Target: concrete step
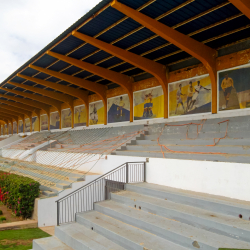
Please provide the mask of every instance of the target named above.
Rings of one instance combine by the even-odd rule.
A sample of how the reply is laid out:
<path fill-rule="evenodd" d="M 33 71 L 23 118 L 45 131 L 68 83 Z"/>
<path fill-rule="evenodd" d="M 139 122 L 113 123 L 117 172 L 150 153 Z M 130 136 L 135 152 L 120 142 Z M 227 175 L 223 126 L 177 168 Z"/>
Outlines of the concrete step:
<path fill-rule="evenodd" d="M 88 228 L 78 223 L 70 223 L 72 224 L 62 225 L 58 227 L 55 227 L 55 236 L 59 238 L 63 242 L 69 246 L 76 250 L 106 250 L 110 249 L 115 250 L 123 250 L 124 248 L 116 244 L 103 236 Z"/>
<path fill-rule="evenodd" d="M 140 194 L 149 196 L 174 202 L 191 206 L 202 208 L 210 211 L 232 216 L 238 219 L 241 213 L 243 220 L 250 220 L 250 202 L 220 196 L 212 195 L 201 193 L 185 190 L 178 189 L 160 185 L 148 183 L 140 183 L 136 184 L 126 184 L 126 190 Z M 250 227 L 250 221 L 249 224 Z"/>
<path fill-rule="evenodd" d="M 250 147 L 242 146 L 235 146 L 231 145 L 223 146 L 213 146 L 213 147 L 201 145 L 180 145 L 166 144 L 161 142 L 161 143 L 171 150 L 179 151 L 198 152 L 213 152 L 218 153 L 218 152 L 222 153 L 237 154 L 250 154 Z M 148 145 L 129 145 L 121 147 L 121 149 L 117 149 L 116 151 L 123 151 L 127 150 L 132 151 L 158 151 L 161 147 L 157 144 L 152 144 Z"/>
<path fill-rule="evenodd" d="M 170 220 L 174 220 L 200 229 L 206 230 L 210 232 L 226 236 L 238 240 L 250 242 L 250 222 L 246 220 L 236 218 L 232 216 L 226 215 L 219 213 L 187 205 L 181 204 L 164 199 L 155 198 L 153 197 L 144 195 L 129 191 L 124 191 L 117 193 L 111 193 L 111 200 L 118 202 L 127 206 L 133 207 L 149 213 L 164 217 Z"/>
<path fill-rule="evenodd" d="M 107 201 L 95 203 L 95 210 L 99 212 L 133 226 L 149 232 L 160 237 L 173 242 L 184 247 L 191 248 L 196 244 L 198 246 L 202 249 L 207 250 L 217 250 L 221 248 L 250 249 L 250 243 L 248 242 L 241 241 L 224 236 L 209 232 L 205 230 L 196 228 L 177 221 L 172 220 L 159 216 L 115 202 L 111 200 L 112 201 Z"/>
<path fill-rule="evenodd" d="M 33 250 L 67 250 L 72 250 L 74 249 L 66 245 L 61 241 L 57 238 L 53 236 L 52 237 L 37 239 L 33 240 Z"/>
<path fill-rule="evenodd" d="M 243 155 L 239 154 L 206 154 L 178 153 L 174 153 L 166 151 L 164 151 L 164 154 L 165 158 L 172 159 L 194 160 L 205 161 L 210 161 L 229 162 L 246 163 L 250 163 L 250 155 L 244 154 Z M 111 153 L 111 154 L 118 155 L 133 156 L 142 157 L 148 157 L 163 158 L 163 155 L 160 150 L 158 151 L 131 151 L 128 150 L 124 151 L 116 151 Z"/>
<path fill-rule="evenodd" d="M 140 250 L 147 249 L 157 250 L 161 249 L 182 250 L 188 250 L 185 248 L 169 241 L 140 229 L 132 226 L 110 217 L 100 213 L 96 211 L 90 211 L 92 212 L 81 213 L 77 214 L 76 218 L 77 222 L 87 227 L 104 236 L 110 240 L 123 247 L 126 249 L 136 249 Z"/>

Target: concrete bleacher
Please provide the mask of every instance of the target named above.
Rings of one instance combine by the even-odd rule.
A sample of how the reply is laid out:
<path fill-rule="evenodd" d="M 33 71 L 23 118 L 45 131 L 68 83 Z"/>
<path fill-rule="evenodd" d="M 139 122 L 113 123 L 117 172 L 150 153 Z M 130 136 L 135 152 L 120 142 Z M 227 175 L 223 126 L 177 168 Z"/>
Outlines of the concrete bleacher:
<path fill-rule="evenodd" d="M 193 160 L 202 160 L 227 162 L 250 163 L 250 116 L 243 116 L 241 117 L 233 117 L 220 119 L 196 120 L 192 121 L 192 123 L 203 124 L 198 126 L 198 135 L 197 132 L 197 125 L 193 124 L 188 124 L 189 122 L 168 122 L 169 125 L 165 126 L 166 123 L 162 123 L 145 126 L 146 131 L 144 136 L 135 140 L 133 140 L 111 154 L 127 156 L 134 156 L 165 158 Z M 210 145 L 214 145 L 214 138 L 223 138 L 214 146 L 208 146 Z M 163 146 L 164 157 L 163 156 L 160 145 L 163 145 L 173 151 L 166 150 Z M 187 124 L 189 125 L 180 126 L 180 125 Z M 219 139 L 215 139 L 216 143 Z M 159 144 L 157 140 L 159 137 Z"/>
<path fill-rule="evenodd" d="M 55 236 L 36 240 L 33 241 L 33 250 L 48 249 L 90 249 L 94 250 L 105 249 L 162 249 L 177 250 L 200 249 L 208 250 L 229 249 L 250 249 L 250 239 L 249 202 L 240 201 L 223 197 L 181 190 L 153 184 L 145 183 L 138 184 L 126 184 L 126 190 L 121 192 L 111 193 L 111 200 L 102 201 L 94 204 L 94 210 L 92 211 L 76 214 L 76 223 L 63 224 L 55 228 Z"/>
<path fill-rule="evenodd" d="M 72 183 L 80 181 L 84 181 L 86 173 L 75 169 L 60 168 L 58 167 L 41 164 L 16 160 L 15 161 L 3 158 L 0 158 L 0 171 L 8 172 L 14 174 L 25 176 L 31 178 L 36 181 L 40 182 L 40 187 L 41 193 L 45 196 L 49 197 L 58 195 L 62 191 L 68 188 L 70 188 Z M 88 175 L 92 175 L 94 173 L 88 173 Z"/>

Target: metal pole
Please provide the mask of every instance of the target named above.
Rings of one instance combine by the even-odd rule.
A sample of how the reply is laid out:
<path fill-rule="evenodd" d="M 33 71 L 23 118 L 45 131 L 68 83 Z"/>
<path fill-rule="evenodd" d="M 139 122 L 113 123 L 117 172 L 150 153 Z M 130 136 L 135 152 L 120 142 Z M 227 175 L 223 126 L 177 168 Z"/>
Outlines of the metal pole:
<path fill-rule="evenodd" d="M 128 163 L 126 163 L 126 183 L 128 183 L 129 175 L 128 167 Z"/>
<path fill-rule="evenodd" d="M 59 226 L 59 215 L 60 217 L 59 212 L 59 202 L 57 202 L 57 226 Z"/>
<path fill-rule="evenodd" d="M 144 182 L 146 182 L 146 162 L 144 162 Z"/>

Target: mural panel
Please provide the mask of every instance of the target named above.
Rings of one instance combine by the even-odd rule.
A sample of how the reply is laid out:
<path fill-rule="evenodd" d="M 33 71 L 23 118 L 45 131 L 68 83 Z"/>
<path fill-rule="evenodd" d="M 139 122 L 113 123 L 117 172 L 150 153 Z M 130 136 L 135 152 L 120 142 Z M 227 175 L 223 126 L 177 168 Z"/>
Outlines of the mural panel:
<path fill-rule="evenodd" d="M 135 92 L 134 93 L 134 120 L 150 119 L 157 118 L 162 118 L 164 115 L 164 100 L 163 91 L 161 86 L 143 90 Z"/>
<path fill-rule="evenodd" d="M 120 96 L 115 97 L 111 98 L 108 98 L 108 105 L 107 103 L 108 109 L 108 123 L 114 123 L 119 122 L 130 121 L 130 103 L 128 95 L 122 95 Z"/>
<path fill-rule="evenodd" d="M 63 109 L 61 115 L 62 115 L 61 120 L 62 118 L 62 128 L 66 128 L 71 127 L 72 114 L 71 109 Z"/>
<path fill-rule="evenodd" d="M 41 130 L 48 130 L 48 118 L 47 114 L 42 115 L 40 116 L 41 122 Z"/>
<path fill-rule="evenodd" d="M 169 84 L 169 116 L 189 115 L 194 114 L 198 114 L 202 113 L 211 112 L 211 81 L 209 76 L 201 76 L 182 81 L 175 82 Z"/>
<path fill-rule="evenodd" d="M 80 105 L 82 106 L 78 106 L 74 107 L 74 125 L 75 127 L 80 126 L 86 126 L 86 119 L 87 115 L 85 105 Z"/>
<path fill-rule="evenodd" d="M 19 132 L 19 133 L 23 133 L 23 122 L 24 121 L 20 120 L 18 122 L 19 130 L 18 128 Z"/>
<path fill-rule="evenodd" d="M 59 114 L 56 110 L 56 112 L 50 113 L 50 130 L 53 129 L 59 129 L 60 127 L 60 119 Z"/>
<path fill-rule="evenodd" d="M 250 67 L 248 64 L 247 66 L 232 68 L 222 72 L 218 72 L 218 87 L 219 95 L 218 93 L 219 101 L 219 111 L 241 109 L 250 108 Z"/>
<path fill-rule="evenodd" d="M 26 119 L 25 120 L 25 132 L 30 132 L 30 119 L 28 118 Z"/>
<path fill-rule="evenodd" d="M 5 126 L 1 125 L 1 135 L 4 135 L 4 127 Z"/>
<path fill-rule="evenodd" d="M 102 101 L 97 101 L 99 102 L 94 102 L 89 104 L 89 124 L 92 125 L 100 124 L 104 124 L 104 106 Z"/>
<path fill-rule="evenodd" d="M 17 134 L 17 123 L 15 122 L 13 122 L 13 134 Z"/>
<path fill-rule="evenodd" d="M 5 124 L 4 129 L 4 134 L 7 135 L 8 135 L 8 128 L 7 124 Z"/>
<path fill-rule="evenodd" d="M 38 117 L 32 117 L 32 131 L 34 132 L 35 131 L 39 131 L 39 122 Z"/>
<path fill-rule="evenodd" d="M 10 122 L 8 125 L 8 132 L 11 136 L 12 132 L 12 126 Z"/>

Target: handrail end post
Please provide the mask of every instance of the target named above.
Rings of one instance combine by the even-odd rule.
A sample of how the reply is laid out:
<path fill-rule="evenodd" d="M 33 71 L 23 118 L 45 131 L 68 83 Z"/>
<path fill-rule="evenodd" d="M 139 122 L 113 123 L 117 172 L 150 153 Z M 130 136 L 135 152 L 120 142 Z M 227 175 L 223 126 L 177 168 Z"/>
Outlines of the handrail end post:
<path fill-rule="evenodd" d="M 126 183 L 128 184 L 129 175 L 128 172 L 129 174 L 128 169 L 128 161 L 126 164 Z"/>

